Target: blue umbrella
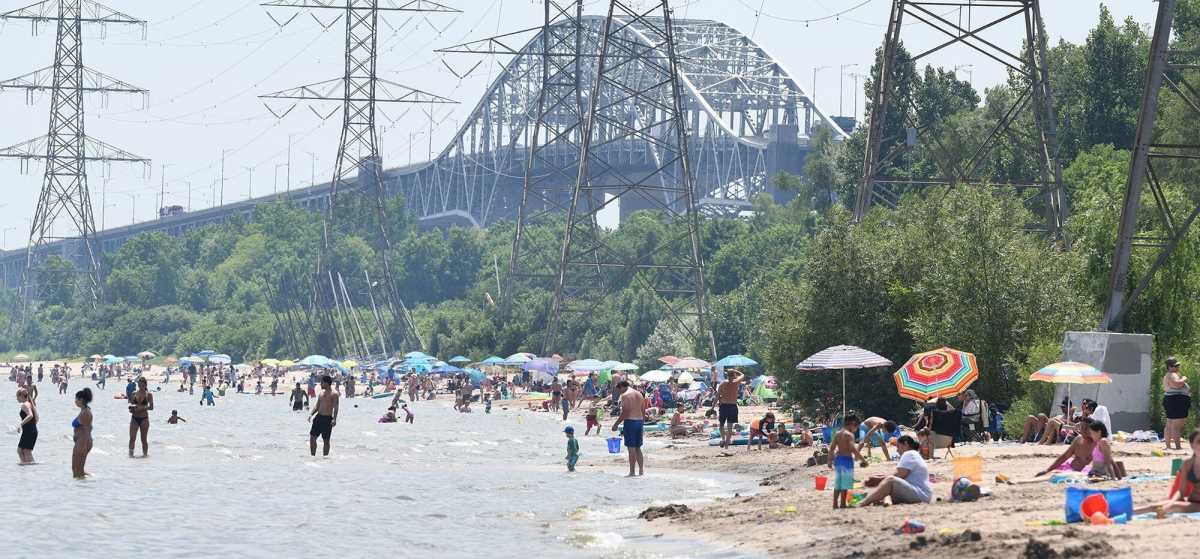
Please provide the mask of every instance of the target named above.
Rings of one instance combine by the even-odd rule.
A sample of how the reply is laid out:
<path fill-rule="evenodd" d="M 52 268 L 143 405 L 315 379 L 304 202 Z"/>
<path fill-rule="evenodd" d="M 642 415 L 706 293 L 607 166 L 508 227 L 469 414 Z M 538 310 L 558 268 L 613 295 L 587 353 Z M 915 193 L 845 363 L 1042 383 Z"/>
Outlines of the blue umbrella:
<path fill-rule="evenodd" d="M 486 377 L 486 374 L 482 371 L 475 369 L 466 369 L 465 372 L 469 377 L 473 385 L 479 386 Z"/>
<path fill-rule="evenodd" d="M 420 351 L 412 351 L 414 352 L 409 352 L 404 355 L 405 358 L 425 358 L 432 359 L 432 357 Z"/>
<path fill-rule="evenodd" d="M 222 364 L 230 364 L 232 361 L 230 356 L 223 354 L 216 354 L 209 357 L 209 361 L 213 363 Z"/>
<path fill-rule="evenodd" d="M 197 352 L 195 355 L 206 358 L 217 353 L 218 352 L 216 352 L 212 350 L 202 350 L 204 351 Z"/>
<path fill-rule="evenodd" d="M 746 367 L 759 365 L 757 362 L 743 355 L 737 354 L 733 354 L 725 357 L 715 363 L 716 366 L 721 367 Z"/>
<path fill-rule="evenodd" d="M 455 364 L 460 363 L 470 363 L 471 361 L 470 359 L 461 355 L 457 355 L 448 360 L 448 361 Z"/>
<path fill-rule="evenodd" d="M 329 367 L 332 365 L 332 361 L 327 357 L 320 355 L 309 355 L 300 361 L 298 364 L 312 367 Z"/>
<path fill-rule="evenodd" d="M 124 358 L 114 356 L 110 356 L 104 360 L 104 363 L 109 365 L 118 364 L 124 362 Z"/>
<path fill-rule="evenodd" d="M 464 372 L 464 369 L 453 365 L 446 364 L 434 368 L 429 372 L 440 374 L 455 374 L 459 373 Z"/>

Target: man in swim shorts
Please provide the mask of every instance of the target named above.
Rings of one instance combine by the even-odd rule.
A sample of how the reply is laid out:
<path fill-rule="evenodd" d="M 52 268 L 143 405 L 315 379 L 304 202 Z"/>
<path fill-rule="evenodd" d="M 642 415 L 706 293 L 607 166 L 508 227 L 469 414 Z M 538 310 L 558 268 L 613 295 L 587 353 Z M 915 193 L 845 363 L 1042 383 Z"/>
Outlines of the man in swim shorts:
<path fill-rule="evenodd" d="M 620 397 L 620 412 L 611 429 L 615 432 L 622 429 L 629 460 L 629 472 L 628 477 L 635 477 L 635 467 L 638 475 L 644 475 L 644 458 L 642 450 L 644 427 L 644 415 L 645 401 L 643 395 L 638 391 L 630 388 L 628 380 L 621 380 L 616 386 L 615 391 Z"/>
<path fill-rule="evenodd" d="M 726 379 L 717 386 L 716 393 L 718 405 L 718 414 L 719 426 L 722 437 L 721 448 L 727 448 L 731 443 L 731 439 L 734 432 L 734 426 L 738 421 L 738 398 L 740 386 L 745 380 L 744 374 L 737 370 L 731 370 Z"/>
<path fill-rule="evenodd" d="M 293 411 L 300 411 L 308 402 L 308 397 L 306 393 L 299 382 L 297 382 L 293 390 L 290 398 L 292 402 Z"/>
<path fill-rule="evenodd" d="M 333 379 L 327 374 L 321 378 L 322 392 L 318 398 L 317 404 L 308 418 L 312 424 L 310 431 L 310 452 L 311 456 L 316 456 L 316 446 L 317 436 L 321 437 L 323 444 L 323 456 L 328 456 L 330 449 L 330 438 L 339 410 L 339 398 L 337 393 L 332 390 Z"/>

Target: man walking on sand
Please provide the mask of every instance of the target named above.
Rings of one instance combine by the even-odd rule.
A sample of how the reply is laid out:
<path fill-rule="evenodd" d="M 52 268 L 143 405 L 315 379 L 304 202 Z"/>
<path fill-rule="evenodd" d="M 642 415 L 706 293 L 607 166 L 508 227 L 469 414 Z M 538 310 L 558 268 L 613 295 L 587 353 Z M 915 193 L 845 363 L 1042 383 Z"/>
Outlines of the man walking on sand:
<path fill-rule="evenodd" d="M 734 430 L 734 426 L 738 421 L 738 399 L 740 386 L 745 380 L 745 375 L 737 370 L 731 370 L 726 379 L 717 386 L 716 392 L 718 404 L 718 419 L 722 438 L 720 448 L 729 448 Z"/>
<path fill-rule="evenodd" d="M 626 380 L 622 380 L 616 386 L 616 392 L 619 396 L 620 412 L 612 427 L 612 431 L 618 431 L 619 426 L 623 427 L 624 443 L 628 452 L 629 466 L 629 473 L 627 477 L 634 477 L 636 464 L 636 476 L 644 475 L 644 457 L 642 451 L 644 424 L 644 411 L 645 401 L 643 396 L 639 391 L 630 389 L 630 383 Z"/>
<path fill-rule="evenodd" d="M 332 390 L 333 379 L 327 374 L 321 378 L 322 392 L 318 398 L 318 402 L 309 417 L 312 424 L 310 431 L 310 452 L 311 456 L 316 456 L 316 442 L 318 435 L 323 439 L 323 456 L 328 456 L 330 449 L 330 439 L 332 428 L 336 425 L 336 421 L 339 410 L 339 395 Z"/>

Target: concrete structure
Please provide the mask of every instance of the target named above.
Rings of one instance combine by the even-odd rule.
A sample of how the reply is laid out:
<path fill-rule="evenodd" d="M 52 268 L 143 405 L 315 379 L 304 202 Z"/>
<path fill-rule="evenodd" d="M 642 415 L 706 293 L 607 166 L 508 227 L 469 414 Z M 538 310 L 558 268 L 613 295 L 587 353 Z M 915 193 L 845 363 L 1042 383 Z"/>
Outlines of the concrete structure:
<path fill-rule="evenodd" d="M 1076 361 L 1093 366 L 1110 374 L 1113 380 L 1111 384 L 1089 385 L 1075 385 L 1070 387 L 1071 398 L 1077 403 L 1081 398 L 1092 398 L 1109 409 L 1114 429 L 1128 431 L 1150 428 L 1150 387 L 1152 366 L 1153 336 L 1146 334 L 1128 334 L 1104 332 L 1067 332 L 1064 337 L 1062 357 L 1064 361 Z M 1054 399 L 1058 403 L 1068 393 L 1067 385 L 1057 385 Z"/>

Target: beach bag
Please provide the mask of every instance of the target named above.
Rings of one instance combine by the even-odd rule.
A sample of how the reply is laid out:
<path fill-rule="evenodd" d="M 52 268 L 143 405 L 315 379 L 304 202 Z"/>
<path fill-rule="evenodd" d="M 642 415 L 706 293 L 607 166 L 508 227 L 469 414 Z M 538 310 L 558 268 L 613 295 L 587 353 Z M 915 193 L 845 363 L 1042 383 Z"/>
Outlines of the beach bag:
<path fill-rule="evenodd" d="M 1133 515 L 1133 508 L 1132 493 L 1129 487 L 1113 489 L 1093 489 L 1071 486 L 1066 489 L 1065 510 L 1065 520 L 1069 523 L 1084 521 L 1079 510 L 1084 499 L 1091 495 L 1102 494 L 1107 501 L 1110 519 L 1117 520 L 1124 515 L 1123 521 L 1131 520 Z"/>

